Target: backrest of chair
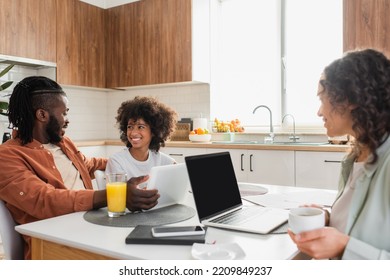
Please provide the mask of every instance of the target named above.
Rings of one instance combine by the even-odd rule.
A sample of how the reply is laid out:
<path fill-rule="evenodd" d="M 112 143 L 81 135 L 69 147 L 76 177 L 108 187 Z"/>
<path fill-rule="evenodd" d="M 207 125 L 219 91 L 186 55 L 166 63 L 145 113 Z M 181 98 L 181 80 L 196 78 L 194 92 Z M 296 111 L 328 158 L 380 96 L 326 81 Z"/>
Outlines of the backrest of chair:
<path fill-rule="evenodd" d="M 5 256 L 6 259 L 11 260 L 20 260 L 24 259 L 24 242 L 22 236 L 15 229 L 16 224 L 11 215 L 9 211 L 2 200 L 0 200 L 0 233 L 3 245 Z"/>
<path fill-rule="evenodd" d="M 94 173 L 97 185 L 98 190 L 102 190 L 106 188 L 106 179 L 105 172 L 101 170 L 96 170 Z"/>

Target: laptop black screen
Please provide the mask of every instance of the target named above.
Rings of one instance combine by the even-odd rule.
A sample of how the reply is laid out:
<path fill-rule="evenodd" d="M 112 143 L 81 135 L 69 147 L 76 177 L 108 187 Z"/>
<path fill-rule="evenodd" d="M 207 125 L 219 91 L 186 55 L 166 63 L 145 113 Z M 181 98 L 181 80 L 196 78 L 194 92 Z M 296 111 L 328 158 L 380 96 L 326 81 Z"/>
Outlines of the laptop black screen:
<path fill-rule="evenodd" d="M 218 153 L 190 156 L 185 157 L 186 164 L 189 177 L 199 218 L 202 220 L 241 205 L 242 203 L 233 166 L 229 152 Z"/>

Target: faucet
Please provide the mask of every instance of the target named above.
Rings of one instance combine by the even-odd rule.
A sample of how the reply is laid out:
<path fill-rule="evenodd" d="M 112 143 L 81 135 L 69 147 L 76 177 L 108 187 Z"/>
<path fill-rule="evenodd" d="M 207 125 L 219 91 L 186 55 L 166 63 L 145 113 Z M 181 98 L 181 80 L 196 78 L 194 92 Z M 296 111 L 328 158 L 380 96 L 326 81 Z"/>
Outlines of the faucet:
<path fill-rule="evenodd" d="M 257 109 L 262 108 L 264 108 L 268 110 L 270 115 L 270 130 L 269 137 L 265 138 L 265 142 L 272 143 L 274 142 L 274 133 L 272 121 L 272 114 L 271 110 L 268 106 L 264 105 L 260 105 L 253 109 L 253 114 L 255 113 Z"/>
<path fill-rule="evenodd" d="M 296 136 L 295 124 L 295 120 L 294 116 L 290 114 L 286 114 L 286 116 L 285 114 L 282 120 L 282 124 L 283 123 L 286 117 L 291 117 L 293 121 L 293 135 L 288 138 L 294 142 L 299 139 L 299 136 Z"/>

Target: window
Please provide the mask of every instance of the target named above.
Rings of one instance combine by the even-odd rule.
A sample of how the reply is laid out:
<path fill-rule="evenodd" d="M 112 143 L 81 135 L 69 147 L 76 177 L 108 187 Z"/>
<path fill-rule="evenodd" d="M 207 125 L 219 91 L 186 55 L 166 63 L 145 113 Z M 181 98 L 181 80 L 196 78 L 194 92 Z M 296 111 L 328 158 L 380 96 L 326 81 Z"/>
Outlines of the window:
<path fill-rule="evenodd" d="M 293 114 L 299 126 L 309 128 L 318 126 L 322 127 L 323 123 L 321 118 L 316 116 L 319 104 L 319 100 L 316 95 L 318 86 L 318 81 L 322 71 L 332 60 L 339 58 L 342 54 L 343 49 L 342 42 L 342 0 L 285 0 L 284 35 L 284 49 L 283 60 L 285 63 L 285 91 L 283 95 L 284 113 L 288 113 Z"/>
<path fill-rule="evenodd" d="M 262 104 L 268 106 L 272 111 L 275 131 L 281 130 L 282 116 L 288 113 L 294 115 L 297 128 L 303 128 L 307 130 L 311 128 L 322 129 L 322 121 L 316 114 L 319 103 L 316 95 L 318 79 L 324 67 L 334 59 L 340 57 L 342 53 L 342 0 L 213 0 L 213 6 L 211 10 L 211 39 L 213 63 L 211 73 L 211 118 L 216 117 L 225 120 L 239 118 L 245 126 L 256 131 L 267 131 L 269 123 L 269 111 L 261 109 L 252 114 L 254 107 Z"/>

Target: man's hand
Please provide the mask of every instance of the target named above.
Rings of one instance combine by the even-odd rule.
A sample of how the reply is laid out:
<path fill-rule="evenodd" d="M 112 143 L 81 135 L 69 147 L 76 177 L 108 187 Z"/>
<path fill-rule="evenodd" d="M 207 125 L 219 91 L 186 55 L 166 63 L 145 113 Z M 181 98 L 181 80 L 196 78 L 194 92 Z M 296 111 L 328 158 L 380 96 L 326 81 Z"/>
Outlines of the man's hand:
<path fill-rule="evenodd" d="M 151 190 L 139 188 L 138 185 L 148 180 L 149 176 L 141 176 L 139 177 L 134 177 L 128 180 L 127 185 L 127 190 L 126 207 L 131 211 L 144 210 L 150 209 L 157 205 L 157 201 L 160 196 L 157 190 L 153 189 Z"/>

